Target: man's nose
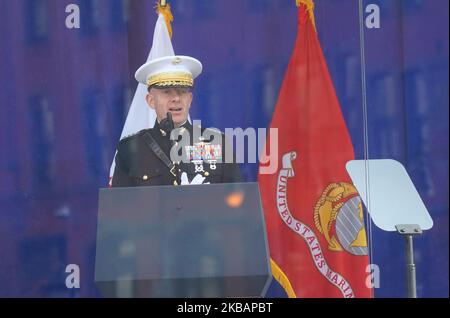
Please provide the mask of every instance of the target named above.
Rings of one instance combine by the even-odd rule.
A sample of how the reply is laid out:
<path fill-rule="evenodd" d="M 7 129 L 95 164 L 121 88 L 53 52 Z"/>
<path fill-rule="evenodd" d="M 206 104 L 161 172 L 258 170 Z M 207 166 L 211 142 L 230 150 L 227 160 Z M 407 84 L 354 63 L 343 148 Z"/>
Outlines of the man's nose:
<path fill-rule="evenodd" d="M 179 101 L 180 99 L 180 93 L 176 91 L 172 93 L 172 100 L 175 101 Z"/>

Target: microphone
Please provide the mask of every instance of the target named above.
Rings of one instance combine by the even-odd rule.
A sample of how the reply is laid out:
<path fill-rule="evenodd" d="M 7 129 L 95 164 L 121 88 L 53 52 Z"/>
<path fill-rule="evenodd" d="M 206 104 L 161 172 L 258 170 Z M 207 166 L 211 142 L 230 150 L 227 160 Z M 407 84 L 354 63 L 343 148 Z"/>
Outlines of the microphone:
<path fill-rule="evenodd" d="M 160 122 L 160 126 L 170 137 L 170 135 L 172 131 L 175 127 L 172 117 L 172 115 L 169 111 L 167 114 L 167 117 Z"/>

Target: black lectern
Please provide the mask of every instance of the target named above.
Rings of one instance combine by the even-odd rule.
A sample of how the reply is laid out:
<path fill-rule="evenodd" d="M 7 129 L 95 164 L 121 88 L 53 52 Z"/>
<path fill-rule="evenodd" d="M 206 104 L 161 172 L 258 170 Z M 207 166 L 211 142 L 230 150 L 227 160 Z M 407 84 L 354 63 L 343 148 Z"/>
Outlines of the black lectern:
<path fill-rule="evenodd" d="M 99 210 L 97 230 L 95 281 L 103 297 L 155 297 L 159 298 L 174 297 L 179 298 L 196 297 L 263 297 L 271 281 L 268 247 L 258 185 L 257 182 L 256 183 L 228 184 L 123 188 L 101 189 L 99 196 Z"/>

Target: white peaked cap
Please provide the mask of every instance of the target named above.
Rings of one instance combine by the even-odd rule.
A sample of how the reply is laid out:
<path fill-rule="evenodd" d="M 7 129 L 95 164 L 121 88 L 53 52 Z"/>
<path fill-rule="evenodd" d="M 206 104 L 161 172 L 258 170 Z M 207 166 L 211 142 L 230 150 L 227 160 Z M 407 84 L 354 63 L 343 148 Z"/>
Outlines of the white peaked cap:
<path fill-rule="evenodd" d="M 135 74 L 136 80 L 142 84 L 149 86 L 153 86 L 154 85 L 163 87 L 170 86 L 181 86 L 192 87 L 194 83 L 194 79 L 198 77 L 201 73 L 203 68 L 201 62 L 194 58 L 186 56 L 167 56 L 158 58 L 148 62 L 139 68 Z"/>

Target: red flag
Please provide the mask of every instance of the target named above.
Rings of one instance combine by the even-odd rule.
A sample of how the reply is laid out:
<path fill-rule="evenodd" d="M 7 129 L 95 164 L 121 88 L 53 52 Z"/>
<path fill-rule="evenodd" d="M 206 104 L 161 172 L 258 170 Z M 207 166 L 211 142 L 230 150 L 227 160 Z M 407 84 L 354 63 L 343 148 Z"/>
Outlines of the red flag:
<path fill-rule="evenodd" d="M 354 159 L 353 145 L 347 129 L 314 25 L 313 4 L 311 0 L 297 0 L 299 16 L 297 40 L 279 96 L 270 128 L 278 128 L 278 141 L 268 139 L 268 144 L 278 142 L 279 169 L 275 174 L 258 174 L 266 221 L 274 277 L 290 292 L 290 296 L 303 297 L 371 297 L 372 289 L 366 287 L 366 268 L 369 263 L 367 242 L 361 201 L 345 169 L 346 162 Z"/>

